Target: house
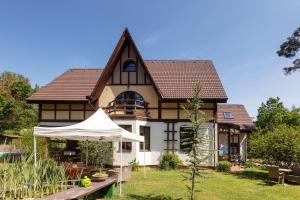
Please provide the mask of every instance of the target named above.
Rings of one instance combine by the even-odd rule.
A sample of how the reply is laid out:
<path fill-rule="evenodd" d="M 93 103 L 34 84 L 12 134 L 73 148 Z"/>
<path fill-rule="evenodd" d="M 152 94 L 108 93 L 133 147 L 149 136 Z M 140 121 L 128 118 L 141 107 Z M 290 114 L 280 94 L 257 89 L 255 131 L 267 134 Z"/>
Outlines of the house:
<path fill-rule="evenodd" d="M 223 124 L 230 125 L 232 121 L 220 120 L 218 110 L 218 104 L 227 102 L 227 96 L 212 61 L 206 60 L 144 60 L 127 29 L 125 29 L 110 58 L 104 68 L 94 68 L 70 69 L 52 81 L 30 97 L 26 101 L 39 105 L 39 118 L 40 126 L 64 126 L 79 122 L 86 119 L 99 108 L 104 109 L 109 117 L 126 130 L 145 136 L 146 157 L 145 165 L 158 165 L 164 151 L 177 153 L 184 161 L 186 156 L 181 150 L 183 144 L 182 140 L 190 131 L 190 123 L 182 106 L 188 106 L 187 99 L 191 98 L 193 93 L 193 83 L 200 81 L 202 85 L 202 99 L 204 103 L 202 108 L 207 118 L 211 119 L 206 125 L 202 132 L 208 136 L 211 142 L 206 145 L 207 153 L 217 150 L 219 145 L 218 120 Z M 123 158 L 124 166 L 137 157 L 138 163 L 143 164 L 142 144 L 123 142 L 123 145 L 117 143 L 113 144 L 115 148 L 113 165 L 120 166 L 119 153 L 120 148 L 128 155 Z M 242 151 L 236 151 L 244 155 L 240 157 L 245 158 L 245 148 L 246 140 L 241 139 L 238 144 L 234 143 Z M 204 165 L 215 166 L 220 156 L 216 154 Z M 234 121 L 233 125 L 237 135 L 242 128 Z M 233 114 L 234 119 L 239 120 L 240 115 L 230 110 Z M 71 141 L 70 146 L 75 145 Z"/>

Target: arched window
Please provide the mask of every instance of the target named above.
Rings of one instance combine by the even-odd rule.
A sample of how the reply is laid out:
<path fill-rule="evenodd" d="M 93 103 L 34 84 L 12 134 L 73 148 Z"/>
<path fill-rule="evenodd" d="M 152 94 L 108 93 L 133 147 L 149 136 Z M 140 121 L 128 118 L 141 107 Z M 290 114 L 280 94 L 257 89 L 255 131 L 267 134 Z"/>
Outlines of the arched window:
<path fill-rule="evenodd" d="M 136 72 L 137 65 L 136 65 L 135 61 L 131 59 L 127 59 L 123 64 L 123 72 Z"/>
<path fill-rule="evenodd" d="M 143 97 L 139 94 L 135 92 L 131 91 L 126 91 L 128 92 L 124 92 L 120 94 L 116 97 L 115 102 L 117 105 L 128 104 L 133 104 L 143 106 L 145 105 L 145 101 Z"/>

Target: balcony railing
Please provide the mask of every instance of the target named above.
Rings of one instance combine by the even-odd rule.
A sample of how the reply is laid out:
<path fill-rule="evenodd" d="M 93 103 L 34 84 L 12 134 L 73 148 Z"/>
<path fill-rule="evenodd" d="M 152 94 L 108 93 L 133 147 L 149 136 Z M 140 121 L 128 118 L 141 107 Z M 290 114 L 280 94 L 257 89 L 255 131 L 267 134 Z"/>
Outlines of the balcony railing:
<path fill-rule="evenodd" d="M 107 112 L 110 117 L 113 118 L 141 118 L 145 119 L 149 117 L 148 104 L 149 103 L 140 100 L 134 99 L 128 99 L 124 100 L 115 100 L 110 102 L 107 108 Z"/>

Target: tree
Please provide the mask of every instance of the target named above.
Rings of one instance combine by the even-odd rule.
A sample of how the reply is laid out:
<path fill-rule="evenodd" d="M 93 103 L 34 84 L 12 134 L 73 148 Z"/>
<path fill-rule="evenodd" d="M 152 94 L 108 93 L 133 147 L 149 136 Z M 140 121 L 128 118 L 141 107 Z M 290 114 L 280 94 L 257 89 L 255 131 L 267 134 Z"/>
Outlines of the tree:
<path fill-rule="evenodd" d="M 283 44 L 281 44 L 280 48 L 277 52 L 278 56 L 289 58 L 295 57 L 300 48 L 300 27 L 298 28 L 297 28 L 291 36 L 287 38 L 287 42 L 286 40 Z M 285 74 L 290 74 L 300 69 L 300 59 L 298 58 L 296 58 L 293 62 L 293 66 L 289 66 L 284 68 L 283 70 Z"/>
<path fill-rule="evenodd" d="M 252 158 L 256 158 L 261 159 L 267 164 L 273 164 L 283 166 L 289 166 L 293 165 L 300 164 L 300 132 L 298 128 L 289 127 L 285 125 L 280 125 L 282 126 L 277 127 L 273 130 L 263 134 L 255 134 L 250 137 L 249 144 L 250 149 L 249 154 Z"/>
<path fill-rule="evenodd" d="M 20 135 L 22 136 L 19 140 L 15 140 L 14 142 L 17 147 L 23 152 L 31 154 L 34 152 L 34 144 L 33 128 L 29 128 L 27 129 L 23 129 L 20 131 Z M 48 156 L 48 148 L 47 139 L 43 137 L 36 137 L 37 147 L 37 156 L 41 158 L 47 158 Z"/>
<path fill-rule="evenodd" d="M 262 103 L 258 110 L 257 120 L 255 123 L 257 128 L 261 130 L 263 132 L 274 129 L 277 126 L 284 123 L 284 119 L 287 114 L 288 110 L 284 106 L 279 97 L 275 98 L 271 97 L 265 102 L 267 103 Z"/>
<path fill-rule="evenodd" d="M 267 103 L 262 103 L 258 110 L 256 125 L 257 129 L 250 137 L 249 144 L 249 157 L 254 158 L 258 158 L 269 164 L 273 164 L 290 165 L 300 161 L 300 134 L 299 130 L 300 126 L 300 109 L 295 107 L 290 110 L 284 107 L 283 103 L 278 97 L 274 98 L 270 97 L 266 102 Z"/>
<path fill-rule="evenodd" d="M 37 110 L 33 106 L 26 103 L 26 98 L 30 96 L 36 89 L 32 88 L 28 79 L 21 75 L 10 72 L 4 72 L 0 74 L 0 131 L 10 130 L 14 130 L 18 131 L 24 128 L 29 128 L 37 124 L 38 119 Z"/>
<path fill-rule="evenodd" d="M 190 199 L 193 200 L 195 199 L 196 185 L 196 176 L 202 176 L 201 172 L 199 171 L 199 167 L 201 163 L 208 160 L 212 155 L 205 150 L 207 147 L 209 142 L 209 138 L 204 134 L 200 133 L 201 129 L 206 128 L 205 124 L 209 121 L 204 116 L 204 112 L 200 110 L 203 104 L 201 97 L 201 91 L 202 87 L 201 83 L 196 83 L 194 86 L 193 98 L 187 101 L 192 107 L 183 107 L 187 114 L 188 118 L 191 122 L 192 130 L 188 137 L 183 140 L 183 146 L 186 147 L 182 150 L 188 153 L 188 161 L 187 159 L 189 169 L 186 176 L 184 176 L 186 180 L 191 180 L 191 184 L 187 186 L 188 190 L 190 194 Z"/>
<path fill-rule="evenodd" d="M 275 98 L 271 97 L 265 102 L 267 103 L 262 103 L 258 110 L 257 120 L 255 123 L 258 130 L 263 133 L 273 130 L 277 127 L 281 125 L 285 125 L 289 126 L 294 127 L 300 126 L 300 114 L 299 109 L 293 108 L 295 109 L 290 110 L 284 107 L 283 103 L 278 96 Z"/>

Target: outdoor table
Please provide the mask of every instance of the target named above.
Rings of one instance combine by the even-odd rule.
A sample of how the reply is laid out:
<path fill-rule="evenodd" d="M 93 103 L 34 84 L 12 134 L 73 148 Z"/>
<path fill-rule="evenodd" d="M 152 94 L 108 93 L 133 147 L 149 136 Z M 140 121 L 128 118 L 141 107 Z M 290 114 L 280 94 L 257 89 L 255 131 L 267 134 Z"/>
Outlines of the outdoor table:
<path fill-rule="evenodd" d="M 64 151 L 64 155 L 73 156 L 71 155 L 76 155 L 76 152 L 74 151 Z"/>
<path fill-rule="evenodd" d="M 66 161 L 71 162 L 73 157 L 76 156 L 76 152 L 74 151 L 64 151 L 64 155 L 66 159 Z"/>
<path fill-rule="evenodd" d="M 282 172 L 283 174 L 282 179 L 282 183 L 284 186 L 285 180 L 285 175 L 288 174 L 294 170 L 291 169 L 279 168 L 279 172 Z"/>

